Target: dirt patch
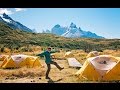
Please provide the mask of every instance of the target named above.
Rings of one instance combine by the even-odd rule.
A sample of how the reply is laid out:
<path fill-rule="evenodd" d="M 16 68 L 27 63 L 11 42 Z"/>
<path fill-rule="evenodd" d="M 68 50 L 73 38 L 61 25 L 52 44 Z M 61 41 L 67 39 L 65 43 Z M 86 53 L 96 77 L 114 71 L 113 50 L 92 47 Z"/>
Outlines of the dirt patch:
<path fill-rule="evenodd" d="M 41 60 L 42 65 L 44 65 L 44 67 L 40 68 L 39 67 L 33 68 L 27 68 L 25 67 L 17 69 L 0 69 L 0 83 L 71 83 L 76 82 L 77 78 L 74 75 L 74 73 L 76 73 L 78 69 L 74 68 L 69 68 L 67 61 L 68 60 L 53 60 L 56 62 L 62 67 L 63 67 L 65 68 L 61 71 L 58 70 L 60 69 L 58 69 L 53 65 L 51 65 L 51 70 L 49 75 L 51 79 L 49 80 L 45 79 L 45 75 L 46 69 L 47 68 L 45 63 L 44 60 Z"/>

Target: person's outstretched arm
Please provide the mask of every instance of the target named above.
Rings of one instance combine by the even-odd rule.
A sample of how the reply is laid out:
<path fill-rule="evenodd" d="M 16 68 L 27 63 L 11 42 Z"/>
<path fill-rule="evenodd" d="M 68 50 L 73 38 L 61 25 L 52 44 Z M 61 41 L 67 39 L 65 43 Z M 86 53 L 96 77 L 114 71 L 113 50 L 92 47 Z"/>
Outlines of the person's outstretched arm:
<path fill-rule="evenodd" d="M 43 57 L 45 54 L 45 52 L 42 52 L 42 53 L 35 55 L 38 56 Z"/>

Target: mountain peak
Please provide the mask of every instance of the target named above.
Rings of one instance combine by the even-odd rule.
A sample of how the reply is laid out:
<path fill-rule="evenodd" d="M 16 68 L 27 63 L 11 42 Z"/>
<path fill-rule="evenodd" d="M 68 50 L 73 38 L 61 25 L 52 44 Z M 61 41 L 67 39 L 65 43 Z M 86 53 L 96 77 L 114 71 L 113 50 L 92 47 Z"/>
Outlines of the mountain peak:
<path fill-rule="evenodd" d="M 51 29 L 51 33 L 58 35 L 61 35 L 66 32 L 66 28 L 64 27 L 62 27 L 58 24 L 57 24 Z"/>
<path fill-rule="evenodd" d="M 6 13 L 3 13 L 3 18 L 7 19 L 12 20 L 11 16 L 10 18 Z"/>
<path fill-rule="evenodd" d="M 51 31 L 53 31 L 51 33 L 65 37 L 76 38 L 80 37 L 85 38 L 105 38 L 101 36 L 99 36 L 96 34 L 89 31 L 86 31 L 82 30 L 79 26 L 77 29 L 77 27 L 72 21 L 69 27 L 63 27 L 58 24 L 53 27 Z"/>
<path fill-rule="evenodd" d="M 4 13 L 3 12 L 3 16 L 6 16 L 8 14 Z"/>
<path fill-rule="evenodd" d="M 72 22 L 71 21 L 70 28 L 77 28 L 75 24 Z"/>
<path fill-rule="evenodd" d="M 58 24 L 53 27 L 58 28 L 61 26 Z"/>
<path fill-rule="evenodd" d="M 0 22 L 2 22 L 6 24 L 12 28 L 15 29 L 17 29 L 29 32 L 34 32 L 32 30 L 20 23 L 16 21 L 15 21 L 5 13 L 4 12 L 1 16 L 0 14 Z"/>

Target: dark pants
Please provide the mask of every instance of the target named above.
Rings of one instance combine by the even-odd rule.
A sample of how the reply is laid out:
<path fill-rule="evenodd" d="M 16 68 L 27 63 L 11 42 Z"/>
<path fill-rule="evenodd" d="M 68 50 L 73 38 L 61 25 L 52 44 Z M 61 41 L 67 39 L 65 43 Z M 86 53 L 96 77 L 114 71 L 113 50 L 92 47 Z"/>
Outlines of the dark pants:
<path fill-rule="evenodd" d="M 50 64 L 54 64 L 60 71 L 61 69 L 61 68 L 56 62 L 52 61 L 51 62 L 49 65 L 48 63 L 47 66 L 46 77 L 48 77 L 51 67 L 51 65 Z"/>

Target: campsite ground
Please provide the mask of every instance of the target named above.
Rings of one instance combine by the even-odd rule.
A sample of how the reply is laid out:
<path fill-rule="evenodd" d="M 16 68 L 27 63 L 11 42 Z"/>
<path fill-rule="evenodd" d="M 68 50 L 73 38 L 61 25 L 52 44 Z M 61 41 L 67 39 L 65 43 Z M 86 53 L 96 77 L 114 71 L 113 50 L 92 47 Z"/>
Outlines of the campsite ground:
<path fill-rule="evenodd" d="M 49 77 L 50 75 L 51 80 L 49 80 L 45 79 L 46 64 L 45 64 L 43 60 L 41 60 L 41 63 L 45 66 L 41 68 L 36 67 L 38 68 L 26 68 L 24 67 L 19 69 L 9 70 L 4 69 L 4 70 L 1 69 L 0 71 L 1 75 L 0 79 L 0 83 L 76 83 L 80 82 L 76 79 L 78 79 L 75 75 L 74 77 L 74 73 L 75 73 L 79 70 L 75 68 L 69 68 L 67 61 L 68 60 L 54 60 L 61 66 L 65 68 L 61 71 L 60 71 L 53 65 L 52 64 L 52 68 L 50 72 L 50 73 Z"/>
<path fill-rule="evenodd" d="M 50 80 L 46 80 L 45 77 L 46 65 L 44 61 L 45 60 L 41 60 L 42 65 L 44 65 L 44 67 L 40 68 L 41 67 L 32 68 L 28 68 L 24 67 L 17 69 L 0 69 L 0 83 L 98 83 L 100 82 L 89 81 L 85 81 L 81 82 L 74 74 L 80 69 L 74 68 L 70 68 L 66 59 L 56 59 L 55 61 L 61 66 L 65 68 L 61 71 L 60 71 L 53 65 L 52 64 L 52 68 L 50 72 L 50 75 L 49 75 L 51 79 Z M 82 51 L 78 51 L 78 50 L 76 51 L 72 51 L 74 54 L 74 56 L 82 65 L 86 59 L 86 55 L 88 54 Z M 104 54 L 116 56 L 119 56 L 120 58 L 120 50 L 117 51 L 113 50 L 105 50 L 101 53 Z M 59 55 L 57 56 L 61 57 L 64 55 L 62 53 L 61 56 Z M 0 65 L 2 62 L 3 61 L 0 61 Z M 27 54 L 29 53 L 24 53 Z M 36 53 L 38 53 L 37 51 Z"/>

